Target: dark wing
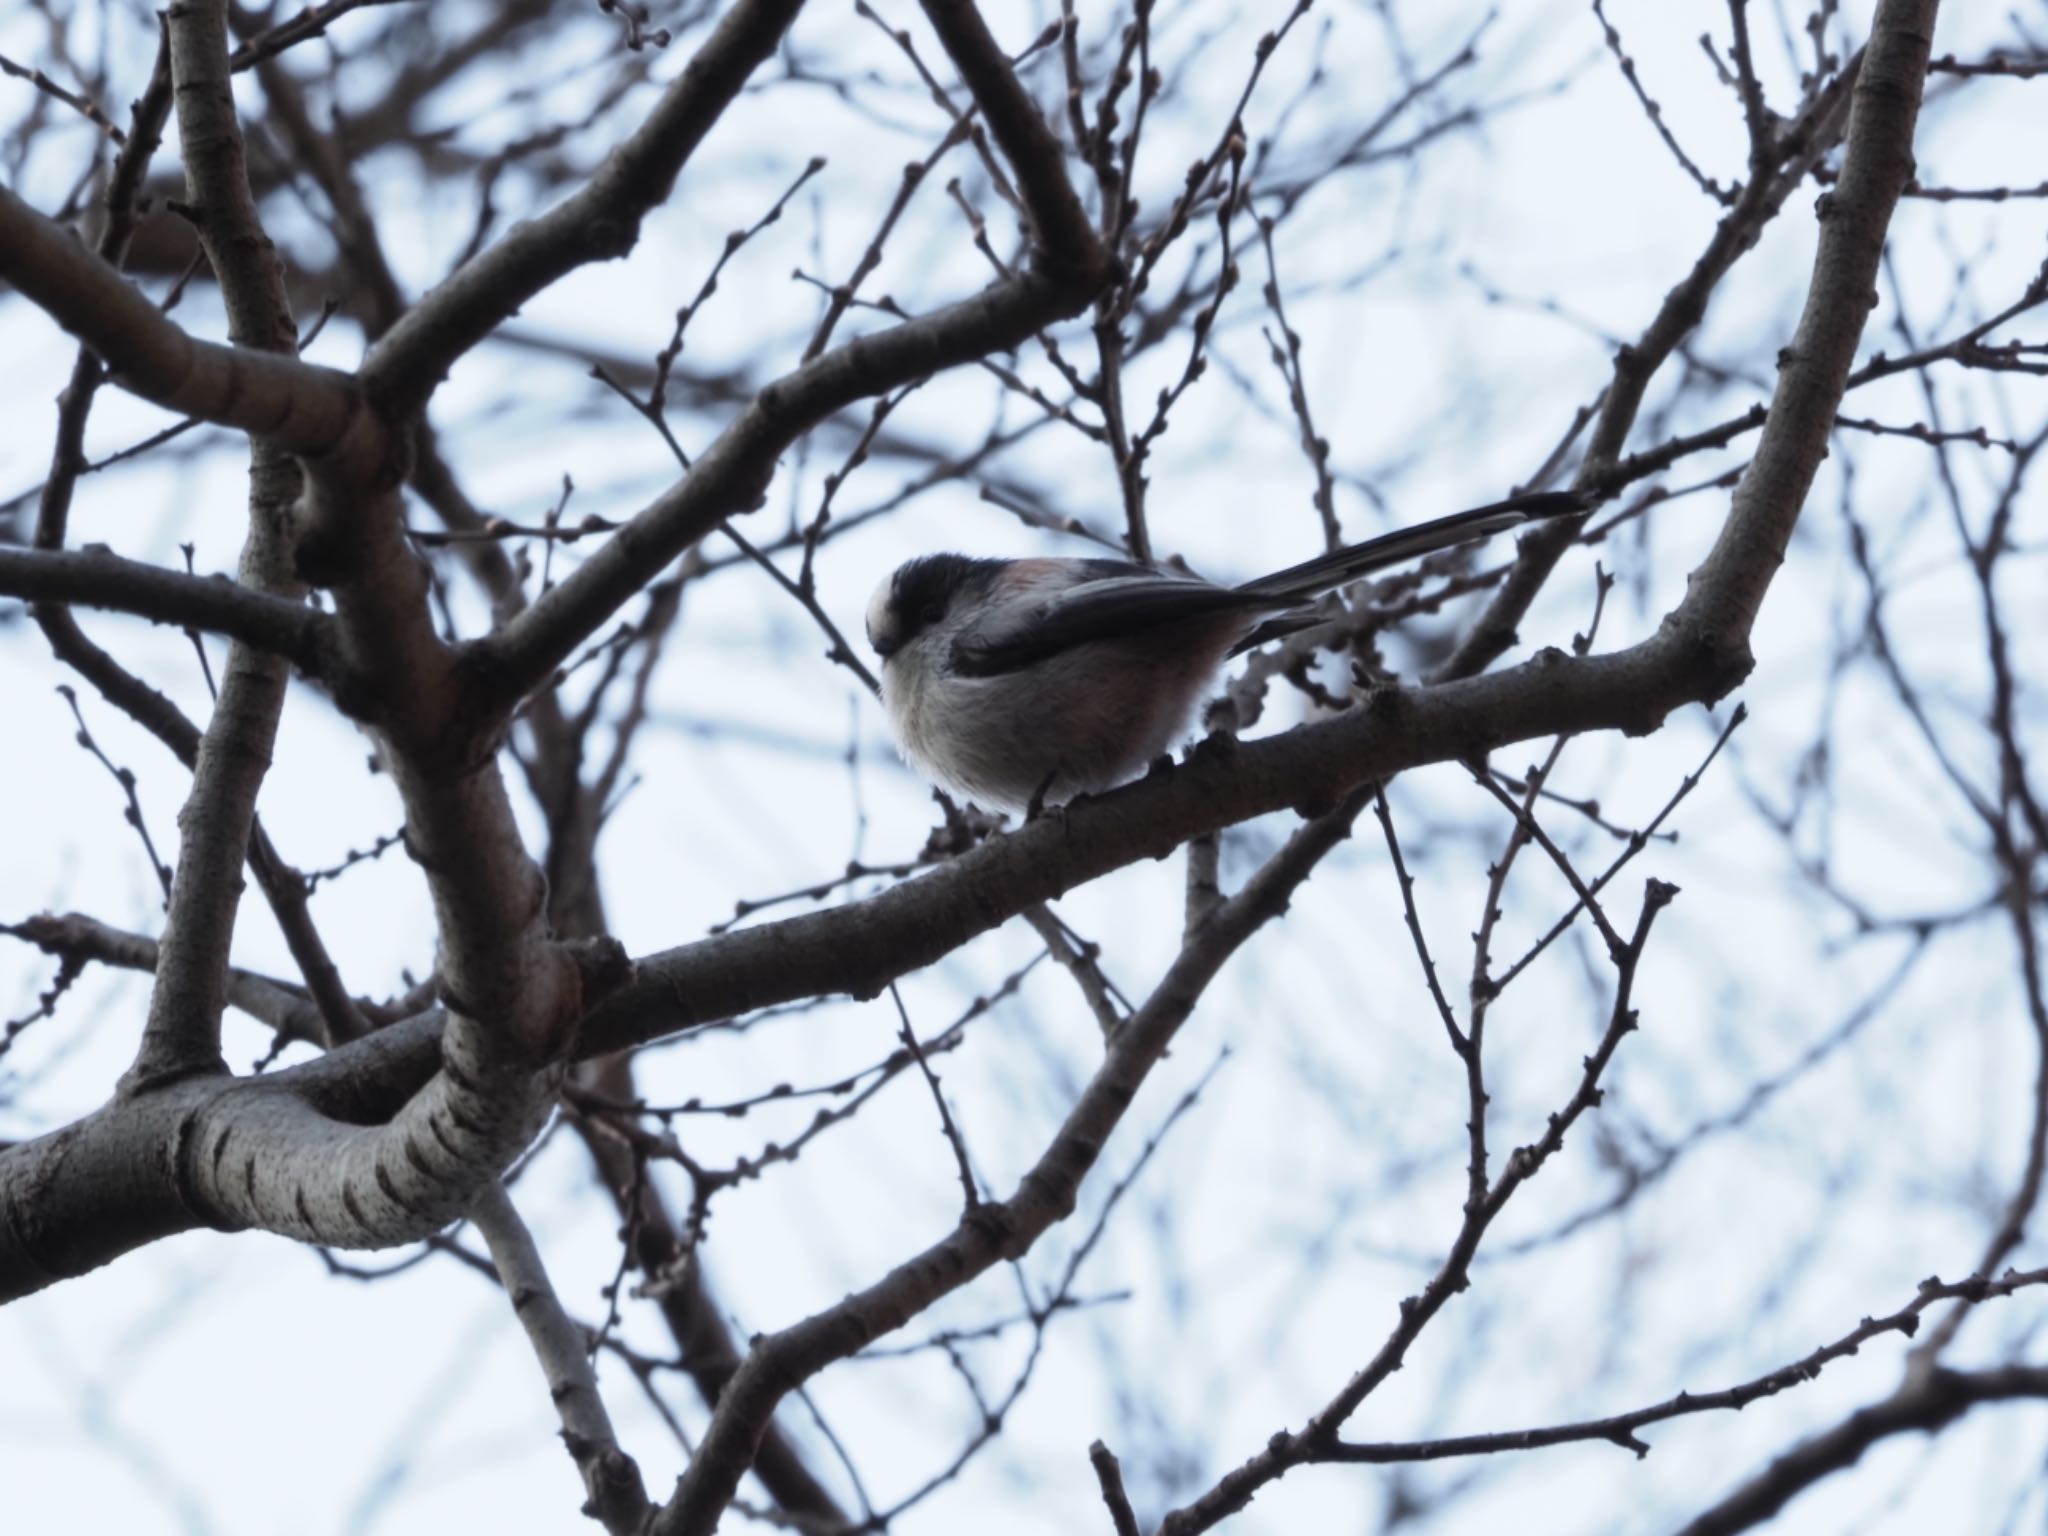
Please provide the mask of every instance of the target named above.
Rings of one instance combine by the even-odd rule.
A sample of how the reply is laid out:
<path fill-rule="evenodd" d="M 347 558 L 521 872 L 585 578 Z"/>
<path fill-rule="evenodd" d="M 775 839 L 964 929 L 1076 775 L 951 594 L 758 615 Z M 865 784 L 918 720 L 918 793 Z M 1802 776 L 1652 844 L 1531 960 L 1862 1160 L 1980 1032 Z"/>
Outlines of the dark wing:
<path fill-rule="evenodd" d="M 1258 614 L 1278 606 L 1265 596 L 1222 589 L 1195 579 L 1174 577 L 1106 561 L 1096 562 L 1118 574 L 1070 588 L 1000 628 L 969 632 L 956 642 L 949 659 L 952 670 L 962 676 L 991 676 L 1019 670 L 1081 645 L 1140 634 L 1163 625 L 1226 613 Z"/>
<path fill-rule="evenodd" d="M 1085 572 L 1091 580 L 1104 580 L 1129 577 L 1158 577 L 1161 573 L 1154 567 L 1126 560 L 1106 558 L 1080 558 L 1064 562 L 1068 568 Z"/>
<path fill-rule="evenodd" d="M 1226 659 L 1232 659 L 1322 622 L 1326 615 L 1310 608 L 1298 608 L 1277 613 L 1263 620 L 1228 650 Z"/>
<path fill-rule="evenodd" d="M 1324 555 L 1243 585 L 1238 591 L 1272 597 L 1308 598 L 1379 570 L 1446 548 L 1547 518 L 1578 515 L 1588 511 L 1593 502 L 1576 492 L 1548 492 L 1528 494 L 1407 527 Z"/>

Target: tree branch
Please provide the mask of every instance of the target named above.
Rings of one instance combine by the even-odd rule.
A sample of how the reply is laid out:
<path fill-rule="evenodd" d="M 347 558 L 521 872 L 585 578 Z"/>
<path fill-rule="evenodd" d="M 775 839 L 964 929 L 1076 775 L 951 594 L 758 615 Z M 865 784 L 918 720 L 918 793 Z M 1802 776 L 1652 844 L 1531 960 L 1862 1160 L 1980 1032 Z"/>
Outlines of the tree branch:
<path fill-rule="evenodd" d="M 1090 1444 L 1089 1454 L 1116 1536 L 1141 1536 L 1140 1527 L 1126 1491 L 1119 1462 L 1103 1441 L 1098 1439 Z"/>
<path fill-rule="evenodd" d="M 1886 0 L 1879 6 L 1854 89 L 1844 160 L 1836 187 L 1817 204 L 1820 237 L 1807 301 L 1791 345 L 1781 356 L 1777 388 L 1754 458 L 1734 493 L 1730 516 L 1670 622 L 1710 635 L 1747 637 L 1786 548 L 1827 444 L 1867 318 L 1876 301 L 1878 270 L 1891 217 L 1914 165 L 1913 141 L 1939 0 Z"/>
<path fill-rule="evenodd" d="M 2048 1368 L 2017 1365 L 1972 1371 L 1935 1370 L 1870 1407 L 1858 1410 L 1830 1429 L 1811 1438 L 1774 1460 L 1763 1472 L 1686 1524 L 1677 1536 L 1734 1536 L 1772 1519 L 1789 1501 L 1827 1476 L 1854 1465 L 1873 1446 L 1897 1433 L 1939 1431 L 1982 1403 L 2048 1397 Z"/>
<path fill-rule="evenodd" d="M 1708 1392 L 1682 1392 L 1659 1403 L 1611 1416 L 1534 1428 L 1415 1442 L 1339 1442 L 1310 1458 L 1317 1462 L 1386 1465 L 1537 1449 L 1556 1445 L 1605 1441 L 1646 1456 L 1650 1447 L 1635 1433 L 1645 1427 L 1704 1412 L 1735 1411 L 1816 1378 L 1827 1364 L 1855 1354 L 1863 1344 L 1888 1332 L 1913 1334 L 1924 1311 L 1946 1298 L 2006 1296 L 2021 1288 L 2048 1283 L 2048 1271 L 2009 1274 L 1997 1283 L 1924 1281 L 1915 1300 L 1891 1315 L 1865 1319 L 1845 1336 L 1791 1363 L 1732 1387 Z M 1794 1493 L 1827 1473 L 1849 1465 L 1878 1440 L 1903 1430 L 1937 1430 L 1979 1402 L 2048 1396 L 2048 1367 L 2014 1367 L 1977 1373 L 1935 1369 L 1779 1459 L 1765 1475 L 1686 1528 L 1696 1536 L 1742 1529 L 1774 1514 Z M 1713 1524 L 1738 1517 L 1740 1524 Z"/>
<path fill-rule="evenodd" d="M 921 7 L 988 123 L 1013 170 L 1034 227 L 1036 255 L 1057 268 L 1064 282 L 1085 288 L 1100 281 L 1107 257 L 1065 169 L 1065 153 L 971 0 L 920 0 Z"/>
<path fill-rule="evenodd" d="M 506 709 L 541 683 L 669 562 L 728 518 L 759 506 L 781 455 L 797 437 L 846 405 L 996 351 L 1020 345 L 1041 328 L 1083 309 L 1105 276 L 1097 271 L 1089 286 L 1072 287 L 1039 271 L 995 283 L 972 298 L 877 333 L 853 339 L 764 387 L 677 484 L 645 508 L 575 570 L 499 631 L 469 647 L 471 657 Z"/>
<path fill-rule="evenodd" d="M 101 546 L 75 551 L 45 551 L 0 545 L 0 594 L 34 603 L 70 604 L 125 613 L 157 622 L 224 635 L 291 661 L 310 676 L 321 676 L 330 658 L 325 648 L 330 619 L 304 604 L 220 577 L 201 577 L 122 557 Z"/>
<path fill-rule="evenodd" d="M 637 131 L 618 146 L 579 190 L 542 216 L 519 224 L 502 239 L 464 264 L 394 324 L 366 359 L 360 374 L 365 389 L 395 416 L 410 416 L 422 408 L 454 362 L 548 286 L 583 264 L 626 256 L 637 242 L 642 218 L 666 198 L 682 166 L 745 85 L 755 68 L 772 53 L 802 5 L 802 0 L 744 0 L 726 15 Z"/>
<path fill-rule="evenodd" d="M 1634 426 L 1649 384 L 1684 339 L 1701 325 L 1715 290 L 1740 258 L 1754 248 L 1763 230 L 1839 138 L 1843 124 L 1843 102 L 1861 69 L 1861 56 L 1852 59 L 1775 142 L 1779 169 L 1772 177 L 1753 176 L 1717 227 L 1688 274 L 1668 292 L 1649 326 L 1616 355 L 1611 383 L 1588 443 L 1578 488 L 1602 492 L 1612 488 L 1606 478 Z M 1571 520 L 1562 520 L 1521 537 L 1517 563 L 1440 672 L 1445 677 L 1467 676 L 1487 667 L 1515 642 L 1517 626 L 1579 529 Z"/>
<path fill-rule="evenodd" d="M 200 741 L 189 790 L 179 816 L 179 852 L 145 1025 L 133 1064 L 118 1086 L 121 1094 L 139 1093 L 177 1076 L 224 1071 L 219 1045 L 229 957 L 258 792 L 268 768 L 291 671 L 281 657 L 237 641 L 230 645 L 218 698 Z M 203 248 L 221 286 L 232 340 L 239 351 L 295 357 L 296 331 L 276 254 L 260 221 L 249 186 L 227 66 L 226 0 L 190 0 L 165 12 L 173 91 L 188 190 Z M 249 515 L 238 575 L 242 587 L 296 606 L 305 593 L 293 570 L 292 508 L 301 485 L 297 464 L 280 443 L 258 435 L 250 442 Z"/>
<path fill-rule="evenodd" d="M 0 186 L 0 275 L 100 356 L 123 388 L 168 410 L 261 435 L 294 453 L 320 453 L 367 446 L 382 435 L 351 376 L 292 358 L 196 340 L 167 317 L 114 269 L 80 245 L 69 232 Z"/>
<path fill-rule="evenodd" d="M 680 1369 L 691 1379 L 707 1408 L 716 1404 L 741 1361 L 726 1310 L 711 1283 L 701 1251 L 686 1251 L 696 1237 L 679 1230 L 656 1182 L 635 1176 L 634 1153 L 623 1140 L 594 1129 L 591 1120 L 575 1121 L 624 1222 L 640 1272 L 669 1279 L 653 1298 L 676 1344 Z M 809 1524 L 827 1530 L 854 1523 L 808 1463 L 800 1445 L 772 1420 L 756 1445 L 753 1472 L 794 1524 Z M 589 1062 L 577 1079 L 617 1102 L 630 1102 L 636 1097 L 631 1056 L 613 1055 Z"/>
<path fill-rule="evenodd" d="M 1341 805 L 1303 826 L 1187 943 L 1157 988 L 1109 1042 L 1101 1065 L 1045 1151 L 1006 1201 L 981 1203 L 966 1213 L 954 1231 L 865 1289 L 785 1330 L 758 1340 L 716 1405 L 710 1425 L 670 1499 L 651 1525 L 650 1536 L 706 1536 L 716 1527 L 751 1459 L 753 1445 L 783 1396 L 833 1360 L 844 1358 L 897 1327 L 1004 1259 L 1018 1257 L 1075 1208 L 1079 1187 L 1145 1080 L 1226 960 L 1285 907 L 1289 897 L 1345 835 L 1369 796 L 1356 790 Z"/>
<path fill-rule="evenodd" d="M 586 1335 L 563 1309 L 532 1236 L 504 1188 L 495 1179 L 481 1189 L 470 1216 L 484 1239 L 507 1296 L 540 1365 L 561 1426 L 561 1435 L 582 1476 L 589 1499 L 584 1511 L 598 1519 L 613 1536 L 637 1536 L 650 1509 L 638 1466 L 619 1446 L 599 1390 Z"/>
<path fill-rule="evenodd" d="M 552 1102 L 555 1076 L 483 1053 L 473 1030 L 448 1029 L 439 1013 L 379 1032 L 305 1066 L 256 1078 L 180 1077 L 135 1098 L 118 1099 L 60 1131 L 0 1151 L 0 1303 L 75 1276 L 154 1239 L 203 1225 L 230 1231 L 253 1227 L 328 1247 L 385 1247 L 430 1236 L 465 1214 L 483 1180 L 495 1177 L 540 1129 Z"/>
<path fill-rule="evenodd" d="M 155 939 L 112 927 L 83 913 L 38 914 L 14 923 L 0 923 L 0 931 L 16 936 L 49 955 L 82 962 L 91 961 L 125 970 L 155 973 L 159 949 Z M 229 968 L 226 1001 L 274 1031 L 282 1039 L 322 1044 L 322 1018 L 306 991 L 287 982 L 238 968 Z"/>
<path fill-rule="evenodd" d="M 1047 325 L 1080 312 L 1110 279 L 1113 267 L 1068 180 L 1061 149 L 968 0 L 927 0 L 926 11 L 1012 163 L 1033 214 L 1035 270 L 999 280 L 968 300 L 843 344 L 764 387 L 677 486 L 646 508 L 573 573 L 500 631 L 476 646 L 476 660 L 496 685 L 504 709 L 541 682 L 673 558 L 731 516 L 759 506 L 781 454 L 798 436 L 844 406 L 956 365 L 1019 346 Z"/>
<path fill-rule="evenodd" d="M 1343 1423 L 1399 1368 L 1429 1322 L 1470 1283 L 1470 1267 L 1488 1228 L 1518 1191 L 1561 1149 L 1571 1126 L 1601 1099 L 1600 1080 L 1624 1038 L 1638 1026 L 1632 994 L 1654 919 L 1676 894 L 1675 888 L 1652 879 L 1646 883 L 1644 900 L 1633 935 L 1615 959 L 1616 992 L 1607 1027 L 1594 1051 L 1585 1058 L 1578 1087 L 1561 1110 L 1549 1116 L 1543 1137 L 1515 1149 L 1490 1187 L 1479 1182 L 1485 1175 L 1475 1172 L 1475 1188 L 1464 1205 L 1461 1225 L 1439 1268 L 1420 1293 L 1403 1299 L 1396 1323 L 1371 1359 L 1296 1431 L 1281 1430 L 1269 1437 L 1260 1451 L 1229 1472 L 1193 1501 L 1168 1513 L 1158 1525 L 1158 1536 L 1194 1536 L 1244 1508 L 1259 1491 L 1295 1468 L 1330 1456 Z"/>
<path fill-rule="evenodd" d="M 1877 85 L 1859 99 L 1843 176 L 1843 213 L 1825 229 L 1808 312 L 1830 318 L 1804 323 L 1787 375 L 1823 397 L 1773 412 L 1758 458 L 1779 473 L 1749 476 L 1718 546 L 1681 607 L 1652 638 L 1621 652 L 1575 659 L 1551 650 L 1512 670 L 1416 690 L 1381 690 L 1344 715 L 1259 741 L 1199 748 L 1180 769 L 1078 805 L 975 850 L 921 878 L 849 906 L 719 936 L 648 958 L 628 984 L 587 1014 L 576 1050 L 591 1056 L 788 998 L 843 992 L 866 995 L 1035 903 L 1139 858 L 1162 856 L 1189 838 L 1255 815 L 1299 805 L 1332 804 L 1355 785 L 1425 763 L 1463 759 L 1536 735 L 1619 728 L 1642 734 L 1680 704 L 1723 695 L 1750 667 L 1747 629 L 1823 451 L 1856 334 L 1884 220 L 1905 174 L 1897 156 L 1910 139 L 1915 94 L 1900 95 L 1900 56 L 1922 50 L 1933 0 L 1887 0 L 1872 44 Z M 43 1242 L 71 1253 L 100 1218 L 90 1160 L 50 1157 L 50 1143 L 75 1136 L 78 1127 L 0 1153 L 0 1294 L 17 1294 L 41 1249 L 18 1238 L 28 1221 Z M 436 1020 L 395 1027 L 333 1053 L 323 1064 L 381 1091 L 436 1039 Z M 92 1240 L 86 1266 L 200 1219 L 168 1190 L 169 1204 L 150 1206 L 118 1234 Z M 62 1200 L 22 1172 L 32 1164 L 72 1193 Z M 1114 1058 L 1136 1034 L 1127 1024 L 1110 1047 Z M 1863 159 L 1874 154 L 1884 163 L 1880 187 Z M 843 366 L 844 349 L 811 366 Z M 748 412 L 758 418 L 773 391 Z"/>
<path fill-rule="evenodd" d="M 197 763 L 200 733 L 169 699 L 129 672 L 84 634 L 69 606 L 41 600 L 31 610 L 59 662 L 77 672 L 105 698 L 165 744 L 189 770 Z M 304 880 L 278 856 L 258 819 L 252 826 L 248 859 L 333 1038 L 349 1038 L 361 1033 L 359 1014 L 344 988 L 307 911 Z M 134 105 L 132 131 L 107 180 L 105 222 L 96 244 L 97 255 L 115 269 L 124 260 L 138 215 L 138 193 L 162 134 L 172 95 L 168 29 L 160 25 L 159 53 L 147 87 Z M 83 434 L 105 372 L 89 347 L 80 347 L 59 404 L 49 472 L 39 494 L 33 541 L 36 550 L 58 552 L 65 546 L 71 502 L 84 465 Z M 237 588 L 236 603 L 270 602 L 269 596 Z M 317 671 L 304 656 L 299 664 Z M 240 637 L 261 644 L 255 634 Z"/>
<path fill-rule="evenodd" d="M 958 857 L 917 879 L 846 906 L 722 934 L 645 958 L 626 983 L 586 1013 L 572 1051 L 581 1058 L 598 1056 L 774 1003 L 836 992 L 867 996 L 1032 905 L 1138 859 L 1163 857 L 1189 838 L 1259 814 L 1338 799 L 1356 785 L 1428 763 L 1462 760 L 1514 741 L 1606 728 L 1645 733 L 1681 703 L 1726 691 L 1735 678 L 1715 668 L 1716 650 L 1692 645 L 1671 628 L 1625 652 L 1577 659 L 1547 650 L 1520 667 L 1422 690 L 1381 690 L 1346 714 L 1273 737 L 1198 750 L 1177 770 L 1080 803 Z M 60 1200 L 47 1194 L 49 1242 L 69 1224 L 91 1227 L 102 1218 L 91 1193 L 110 1173 L 83 1159 L 49 1159 L 48 1144 L 73 1133 L 65 1131 L 0 1152 L 0 1297 L 12 1294 L 4 1234 L 9 1222 L 35 1218 L 16 1206 L 36 1187 L 13 1164 L 44 1159 L 72 1193 Z M 375 1103 L 396 1103 L 417 1087 L 412 1053 L 434 1051 L 444 1028 L 439 1015 L 394 1026 L 330 1053 L 319 1065 L 350 1076 Z M 174 1203 L 120 1219 L 126 1227 L 93 1239 L 91 1264 L 203 1220 Z"/>
<path fill-rule="evenodd" d="M 1606 729 L 1645 735 L 1680 705 L 1724 694 L 1743 674 L 1720 667 L 1718 650 L 1670 630 L 1623 652 L 1579 659 L 1548 649 L 1518 668 L 1420 689 L 1384 688 L 1342 715 L 1254 741 L 1205 743 L 1171 772 L 1065 807 L 1061 815 L 1024 826 L 917 878 L 858 903 L 714 936 L 642 959 L 633 978 L 591 1012 L 581 1026 L 579 1051 L 592 1054 L 645 1042 L 677 1030 L 793 998 L 842 992 L 865 997 L 1037 903 L 1140 859 L 1163 857 L 1191 838 L 1273 811 L 1330 805 L 1361 783 L 1432 763 L 1457 761 L 1533 737 Z"/>

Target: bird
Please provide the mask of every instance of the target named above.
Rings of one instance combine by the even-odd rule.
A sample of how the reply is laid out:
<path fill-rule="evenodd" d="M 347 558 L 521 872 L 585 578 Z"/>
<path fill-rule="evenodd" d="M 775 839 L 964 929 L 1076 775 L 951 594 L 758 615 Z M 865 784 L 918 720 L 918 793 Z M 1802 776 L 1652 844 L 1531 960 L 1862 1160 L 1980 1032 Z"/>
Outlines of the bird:
<path fill-rule="evenodd" d="M 978 558 L 952 553 L 927 554 L 905 561 L 876 587 L 866 612 L 866 637 L 881 662 L 881 695 L 899 752 L 922 777 L 991 811 L 1038 811 L 1133 779 L 1182 739 L 1220 666 L 1241 652 L 1317 622 L 1312 600 L 1365 575 L 1442 549 L 1543 520 L 1584 514 L 1593 503 L 1584 495 L 1568 491 L 1530 493 L 1438 518 L 1342 548 L 1237 586 L 1221 586 L 1189 573 L 1121 560 L 1094 558 Z"/>

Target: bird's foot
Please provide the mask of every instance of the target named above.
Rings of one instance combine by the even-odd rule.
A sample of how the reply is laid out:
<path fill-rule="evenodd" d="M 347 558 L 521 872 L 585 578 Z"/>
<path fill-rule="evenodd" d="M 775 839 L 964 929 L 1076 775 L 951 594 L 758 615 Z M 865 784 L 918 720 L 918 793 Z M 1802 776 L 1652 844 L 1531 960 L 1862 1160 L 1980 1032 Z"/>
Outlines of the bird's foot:
<path fill-rule="evenodd" d="M 1041 819 L 1047 810 L 1046 799 L 1052 787 L 1061 775 L 1061 770 L 1055 767 L 1038 786 L 1028 801 L 1024 814 L 1024 825 L 1029 825 Z"/>

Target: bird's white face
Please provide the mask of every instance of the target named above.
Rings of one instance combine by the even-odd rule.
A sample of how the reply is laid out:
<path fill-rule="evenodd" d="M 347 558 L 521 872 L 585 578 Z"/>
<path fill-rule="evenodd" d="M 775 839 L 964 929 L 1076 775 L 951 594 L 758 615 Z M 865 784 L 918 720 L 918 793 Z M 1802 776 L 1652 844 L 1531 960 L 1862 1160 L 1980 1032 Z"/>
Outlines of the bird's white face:
<path fill-rule="evenodd" d="M 885 666 L 904 641 L 904 628 L 896 599 L 894 573 L 881 580 L 874 590 L 867 607 L 865 623 L 870 646 L 883 661 Z"/>
<path fill-rule="evenodd" d="M 907 561 L 879 585 L 869 601 L 866 620 L 869 643 L 885 663 L 942 624 L 958 605 L 983 598 L 999 575 L 1021 563 L 974 559 L 944 553 Z"/>

